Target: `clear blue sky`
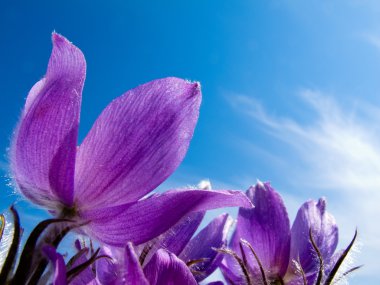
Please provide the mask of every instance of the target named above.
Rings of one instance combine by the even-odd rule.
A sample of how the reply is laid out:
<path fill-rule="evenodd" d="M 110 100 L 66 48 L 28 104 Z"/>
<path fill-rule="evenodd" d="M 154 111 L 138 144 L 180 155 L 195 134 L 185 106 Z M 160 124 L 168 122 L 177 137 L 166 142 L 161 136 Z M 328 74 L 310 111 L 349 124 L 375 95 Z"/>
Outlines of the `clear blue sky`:
<path fill-rule="evenodd" d="M 215 188 L 231 188 L 244 190 L 258 179 L 271 181 L 284 197 L 293 218 L 299 205 L 306 199 L 326 196 L 329 202 L 329 209 L 336 217 L 341 229 L 342 246 L 346 245 L 358 225 L 362 246 L 355 263 L 366 265 L 349 284 L 369 284 L 379 272 L 380 227 L 375 224 L 380 217 L 380 127 L 380 3 L 374 0 L 250 1 L 194 0 L 188 1 L 111 1 L 109 5 L 102 1 L 13 1 L 1 0 L 0 5 L 0 156 L 2 194 L 0 209 L 4 209 L 17 198 L 8 187 L 6 149 L 26 96 L 32 85 L 44 75 L 51 49 L 51 32 L 55 30 L 68 38 L 84 52 L 87 62 L 87 76 L 83 97 L 80 133 L 82 139 L 102 109 L 114 98 L 139 84 L 158 78 L 174 76 L 200 81 L 203 88 L 203 100 L 200 119 L 188 154 L 182 165 L 163 187 L 176 187 L 196 183 L 201 179 L 209 177 Z M 41 212 L 28 207 L 23 210 L 24 220 L 40 217 Z M 27 207 L 24 202 L 18 207 Z"/>

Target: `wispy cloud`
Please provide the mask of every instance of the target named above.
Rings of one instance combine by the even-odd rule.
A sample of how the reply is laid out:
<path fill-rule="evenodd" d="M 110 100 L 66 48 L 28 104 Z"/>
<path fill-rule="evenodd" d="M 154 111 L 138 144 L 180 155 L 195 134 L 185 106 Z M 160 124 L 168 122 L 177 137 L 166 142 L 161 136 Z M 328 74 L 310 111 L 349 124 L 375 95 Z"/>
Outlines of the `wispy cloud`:
<path fill-rule="evenodd" d="M 279 155 L 281 160 L 288 159 L 295 163 L 296 171 L 292 171 L 292 176 L 283 176 L 289 183 L 296 182 L 293 187 L 313 189 L 327 194 L 331 205 L 330 210 L 337 218 L 342 232 L 342 237 L 345 242 L 352 236 L 353 229 L 357 225 L 361 234 L 361 239 L 364 245 L 360 260 L 367 265 L 363 271 L 367 274 L 374 274 L 380 251 L 380 228 L 376 221 L 380 216 L 380 208 L 378 204 L 380 200 L 380 109 L 361 102 L 354 102 L 348 106 L 343 106 L 332 97 L 315 90 L 302 90 L 300 95 L 306 107 L 313 111 L 312 120 L 298 120 L 287 117 L 281 117 L 270 115 L 266 109 L 257 101 L 249 97 L 241 95 L 234 96 L 231 104 L 263 126 L 265 131 L 274 137 L 283 146 L 292 149 L 292 154 L 285 153 Z M 285 174 L 288 169 L 282 169 Z"/>
<path fill-rule="evenodd" d="M 365 41 L 372 46 L 378 50 L 380 50 L 380 34 L 378 33 L 369 32 L 365 32 L 360 35 L 364 40 Z"/>

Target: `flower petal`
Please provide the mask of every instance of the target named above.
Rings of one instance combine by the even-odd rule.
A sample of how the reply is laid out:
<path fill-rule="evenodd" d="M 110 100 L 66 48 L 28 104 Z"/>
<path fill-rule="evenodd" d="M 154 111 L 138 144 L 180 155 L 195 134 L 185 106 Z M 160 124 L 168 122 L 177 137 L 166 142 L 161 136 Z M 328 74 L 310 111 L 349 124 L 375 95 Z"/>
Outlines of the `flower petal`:
<path fill-rule="evenodd" d="M 96 261 L 96 279 L 99 284 L 118 285 L 122 283 L 124 273 L 124 265 L 121 260 L 124 260 L 124 250 L 121 248 L 113 248 L 105 246 L 102 246 L 100 251 L 99 256 L 107 256 L 113 259 L 112 260 L 108 258 L 102 258 Z"/>
<path fill-rule="evenodd" d="M 68 206 L 73 205 L 74 170 L 82 88 L 84 83 L 86 68 L 85 60 L 81 51 L 60 35 L 53 33 L 53 48 L 45 77 L 34 85 L 27 98 L 24 110 L 14 136 L 10 153 L 12 172 L 17 183 L 24 195 L 35 203 L 47 207 L 56 208 L 50 204 L 58 201 Z"/>
<path fill-rule="evenodd" d="M 312 246 L 309 236 L 309 231 L 311 229 L 314 240 L 323 257 L 325 264 L 327 264 L 332 256 L 337 246 L 338 240 L 338 229 L 334 217 L 326 211 L 326 201 L 322 197 L 318 202 L 314 201 L 308 201 L 302 205 L 298 212 L 291 231 L 291 258 L 299 261 L 305 273 L 313 272 L 313 271 L 318 270 L 319 263 L 315 256 L 315 251 Z"/>
<path fill-rule="evenodd" d="M 145 244 L 140 245 L 140 247 L 143 246 L 142 249 L 148 247 L 149 251 L 146 256 L 144 260 L 144 265 L 148 262 L 158 249 L 162 248 L 167 250 L 171 252 L 176 255 L 179 255 L 188 243 L 194 234 L 201 223 L 204 216 L 206 212 L 194 212 L 184 217 L 178 222 L 168 230 L 156 238 L 149 241 Z"/>
<path fill-rule="evenodd" d="M 240 247 L 239 245 L 240 239 L 245 239 L 251 244 L 261 262 L 264 269 L 274 275 L 284 276 L 288 266 L 290 247 L 290 225 L 288 215 L 282 199 L 278 193 L 271 187 L 269 183 L 264 183 L 258 182 L 254 188 L 252 187 L 247 191 L 247 195 L 256 207 L 252 209 L 239 209 L 237 228 L 232 240 L 230 247 L 236 252 L 240 253 Z M 247 257 L 249 265 L 253 268 L 258 268 L 256 260 L 251 252 L 248 248 L 243 247 Z"/>
<path fill-rule="evenodd" d="M 241 191 L 222 191 L 200 190 L 183 190 L 179 191 L 173 190 L 133 203 L 100 209 L 92 209 L 79 213 L 83 219 L 92 222 L 87 226 L 88 234 L 107 244 L 120 247 L 124 245 L 126 241 L 131 241 L 137 245 L 145 242 L 163 233 L 176 223 L 183 217 L 193 212 L 203 211 L 216 208 L 232 206 L 252 207 L 252 205 L 247 197 Z"/>
<path fill-rule="evenodd" d="M 233 259 L 230 259 L 230 262 L 226 263 L 228 262 L 223 261 L 220 265 L 220 269 L 228 285 L 243 285 L 247 284 L 246 280 L 244 279 L 244 275 L 241 271 L 241 268 L 237 265 Z"/>
<path fill-rule="evenodd" d="M 149 285 L 149 283 L 146 278 L 142 268 L 139 262 L 139 259 L 136 254 L 134 250 L 134 248 L 131 242 L 128 242 L 125 253 L 125 283 L 122 284 L 129 285 L 133 285 L 138 284 L 145 285 Z"/>
<path fill-rule="evenodd" d="M 219 265 L 223 258 L 223 255 L 214 250 L 214 248 L 220 248 L 226 246 L 226 242 L 228 231 L 232 223 L 232 219 L 226 214 L 222 214 L 209 223 L 209 224 L 192 239 L 178 257 L 181 259 L 187 264 L 192 261 L 195 261 L 205 259 L 205 261 L 195 263 L 191 268 L 198 273 L 194 275 L 196 279 L 199 282 L 208 277 Z"/>
<path fill-rule="evenodd" d="M 166 78 L 149 82 L 127 92 L 109 104 L 102 113 L 79 148 L 77 157 L 75 189 L 76 199 L 81 208 L 90 208 L 124 204 L 136 201 L 154 189 L 160 184 L 175 170 L 186 154 L 198 118 L 201 95 L 199 83 L 193 83 L 177 78 Z"/>
<path fill-rule="evenodd" d="M 149 284 L 154 285 L 166 284 L 169 285 L 181 284 L 186 285 L 194 285 L 198 284 L 194 278 L 190 270 L 185 263 L 172 253 L 160 248 L 151 260 L 144 269 L 144 272 L 149 282 Z"/>
<path fill-rule="evenodd" d="M 44 253 L 52 263 L 54 267 L 54 276 L 53 285 L 65 285 L 67 284 L 66 275 L 66 268 L 64 260 L 61 254 L 57 253 L 55 248 L 49 245 L 47 245 L 43 247 L 43 251 Z"/>

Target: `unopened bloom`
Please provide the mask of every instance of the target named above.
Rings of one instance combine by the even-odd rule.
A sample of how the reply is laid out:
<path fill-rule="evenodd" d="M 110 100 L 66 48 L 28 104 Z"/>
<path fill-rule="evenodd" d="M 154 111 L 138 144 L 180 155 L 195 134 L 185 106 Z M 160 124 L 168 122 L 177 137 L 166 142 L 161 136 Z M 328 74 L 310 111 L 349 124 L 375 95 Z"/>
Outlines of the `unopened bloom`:
<path fill-rule="evenodd" d="M 338 229 L 334 217 L 326 211 L 326 199 L 306 202 L 301 206 L 291 229 L 287 211 L 279 194 L 267 183 L 258 182 L 256 186 L 249 189 L 247 195 L 255 205 L 254 209 L 239 209 L 237 225 L 228 249 L 220 249 L 227 254 L 222 269 L 224 275 L 229 284 L 245 284 L 249 285 L 258 284 L 286 284 L 297 285 L 330 284 L 343 259 L 341 253 L 334 254 L 338 241 Z"/>
<path fill-rule="evenodd" d="M 77 142 L 82 91 L 86 72 L 86 63 L 82 52 L 63 37 L 53 33 L 53 48 L 45 77 L 36 83 L 30 91 L 11 145 L 10 158 L 14 180 L 23 194 L 33 202 L 48 209 L 59 217 L 69 218 L 87 224 L 81 229 L 101 242 L 117 246 L 124 246 L 126 241 L 133 241 L 136 245 L 145 242 L 167 230 L 182 217 L 192 212 L 227 206 L 251 206 L 249 200 L 241 192 L 197 190 L 169 191 L 163 194 L 143 198 L 165 180 L 178 166 L 186 154 L 198 117 L 201 98 L 200 85 L 176 78 L 167 78 L 152 81 L 127 92 L 110 103 L 100 115 L 81 144 L 77 147 Z"/>

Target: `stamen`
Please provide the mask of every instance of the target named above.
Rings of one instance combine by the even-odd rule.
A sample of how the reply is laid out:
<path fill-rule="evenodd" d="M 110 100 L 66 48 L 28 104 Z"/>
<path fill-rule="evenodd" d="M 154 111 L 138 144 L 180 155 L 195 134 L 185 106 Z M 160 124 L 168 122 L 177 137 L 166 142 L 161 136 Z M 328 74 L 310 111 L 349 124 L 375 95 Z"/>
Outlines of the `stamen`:
<path fill-rule="evenodd" d="M 319 270 L 317 280 L 315 285 L 321 285 L 322 280 L 323 276 L 324 264 L 322 255 L 319 249 L 314 240 L 312 232 L 312 230 L 310 227 L 309 233 L 309 237 L 312 245 L 314 249 L 317 254 L 319 261 Z"/>
<path fill-rule="evenodd" d="M 259 266 L 262 277 L 262 278 L 264 285 L 269 285 L 268 280 L 267 282 L 267 277 L 266 277 L 264 269 L 260 260 L 258 256 L 249 242 L 241 238 L 240 243 L 242 243 L 250 249 L 256 260 Z"/>
<path fill-rule="evenodd" d="M 354 236 L 347 248 L 345 249 L 341 255 L 338 260 L 335 264 L 328 277 L 325 284 L 327 285 L 332 284 L 332 282 L 337 272 L 342 264 L 344 260 L 347 256 L 353 245 L 357 237 L 357 230 L 356 228 Z M 352 271 L 348 271 L 346 275 L 355 270 L 360 268 L 362 266 L 358 266 L 360 267 L 355 268 L 354 267 Z"/>
<path fill-rule="evenodd" d="M 253 285 L 253 283 L 251 279 L 247 268 L 242 259 L 233 251 L 227 248 L 212 248 L 215 250 L 222 253 L 230 255 L 237 261 L 243 272 L 245 278 L 248 285 Z"/>

